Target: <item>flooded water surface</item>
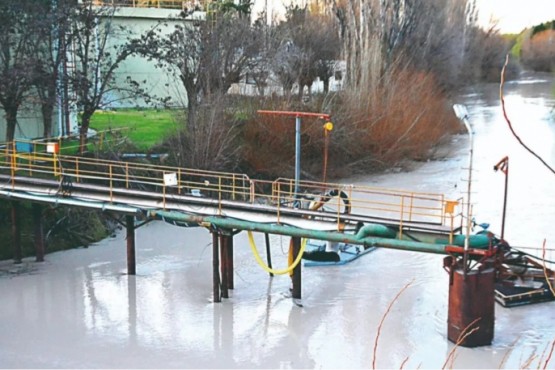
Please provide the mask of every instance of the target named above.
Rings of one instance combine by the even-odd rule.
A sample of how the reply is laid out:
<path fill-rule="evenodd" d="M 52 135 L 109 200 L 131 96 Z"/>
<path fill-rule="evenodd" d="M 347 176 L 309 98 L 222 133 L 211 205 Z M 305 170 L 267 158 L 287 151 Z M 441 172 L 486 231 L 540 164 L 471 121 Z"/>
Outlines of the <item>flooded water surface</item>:
<path fill-rule="evenodd" d="M 212 255 L 210 234 L 203 228 L 180 228 L 161 222 L 153 222 L 137 230 L 137 276 L 126 276 L 125 232 L 121 232 L 91 247 L 50 254 L 44 263 L 27 262 L 18 267 L 4 262 L 0 274 L 0 368 L 371 368 L 374 360 L 377 368 L 514 368 L 543 366 L 555 334 L 555 302 L 511 308 L 496 305 L 495 339 L 492 345 L 475 349 L 457 348 L 453 362 L 447 361 L 454 347 L 447 339 L 448 274 L 441 268 L 443 256 L 379 249 L 345 266 L 303 268 L 302 307 L 296 306 L 289 296 L 290 279 L 286 276 L 269 277 L 257 264 L 249 249 L 246 234 L 235 236 L 235 288 L 222 303 L 212 303 Z M 470 90 L 455 103 L 467 104 L 475 134 L 472 197 L 477 222 L 490 222 L 490 231 L 500 233 L 503 198 L 504 174 L 493 171 L 493 166 L 505 156 L 509 156 L 510 169 L 505 238 L 514 246 L 540 248 L 545 238 L 548 248 L 555 248 L 555 176 L 516 142 L 502 116 L 498 85 L 483 85 Z M 553 87 L 551 76 L 534 75 L 506 85 L 505 94 L 508 115 L 521 138 L 549 163 L 555 166 L 555 133 Z M 442 193 L 454 198 L 466 195 L 469 137 L 461 134 L 452 139 L 450 155 L 435 161 L 415 165 L 414 171 L 346 179 L 342 182 Z M 271 239 L 274 266 L 285 267 L 289 239 L 274 235 Z M 378 335 L 378 327 L 393 298 L 408 284 L 391 308 Z M 259 248 L 263 246 L 263 237 L 256 235 Z M 554 359 L 548 367 L 555 367 Z"/>

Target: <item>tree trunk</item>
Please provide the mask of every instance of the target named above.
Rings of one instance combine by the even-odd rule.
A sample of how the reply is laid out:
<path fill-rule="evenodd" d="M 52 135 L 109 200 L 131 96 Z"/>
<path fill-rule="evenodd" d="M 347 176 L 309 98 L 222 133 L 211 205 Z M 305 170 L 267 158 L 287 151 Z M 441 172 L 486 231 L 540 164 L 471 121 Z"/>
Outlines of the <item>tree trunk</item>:
<path fill-rule="evenodd" d="M 17 110 L 10 109 L 6 109 L 5 111 L 6 115 L 6 141 L 13 141 L 15 136 L 15 130 L 17 123 Z"/>
<path fill-rule="evenodd" d="M 188 103 L 187 122 L 187 126 L 190 130 L 196 127 L 198 104 L 196 101 L 196 97 L 191 98 L 193 99 L 189 99 Z"/>
<path fill-rule="evenodd" d="M 41 105 L 41 109 L 43 117 L 43 137 L 47 138 L 51 137 L 52 131 L 52 124 L 53 106 L 48 103 L 44 103 Z"/>
<path fill-rule="evenodd" d="M 324 93 L 326 93 L 326 95 L 329 91 L 329 78 L 326 78 L 321 81 L 323 81 L 323 85 Z"/>
<path fill-rule="evenodd" d="M 90 123 L 90 120 L 92 116 L 92 114 L 88 113 L 83 113 L 82 117 L 82 121 L 80 129 L 80 137 L 79 152 L 81 155 L 85 153 L 87 141 L 87 135 Z"/>

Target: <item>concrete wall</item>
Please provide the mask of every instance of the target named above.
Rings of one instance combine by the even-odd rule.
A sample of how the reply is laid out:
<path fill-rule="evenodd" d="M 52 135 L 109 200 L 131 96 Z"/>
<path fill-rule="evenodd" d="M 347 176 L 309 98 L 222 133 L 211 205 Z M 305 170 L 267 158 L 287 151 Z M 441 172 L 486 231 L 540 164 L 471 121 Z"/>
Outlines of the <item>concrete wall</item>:
<path fill-rule="evenodd" d="M 170 96 L 172 99 L 171 104 L 175 106 L 186 106 L 187 102 L 186 92 L 176 74 L 164 69 L 156 68 L 155 63 L 147 60 L 141 57 L 131 57 L 122 63 L 120 67 L 116 72 L 116 78 L 119 86 L 125 86 L 128 75 L 133 79 L 139 82 L 146 81 L 142 86 L 150 94 L 161 98 Z M 129 29 L 133 34 L 138 36 L 146 32 L 159 23 L 166 20 L 167 26 L 161 26 L 164 32 L 172 32 L 177 22 L 170 19 L 177 17 L 180 11 L 172 9 L 140 8 L 120 8 L 115 15 L 114 20 L 118 25 L 122 25 Z M 146 106 L 145 102 L 141 100 L 133 100 L 125 99 L 111 104 L 112 108 L 125 107 Z M 202 17 L 202 12 L 191 15 L 191 19 Z"/>

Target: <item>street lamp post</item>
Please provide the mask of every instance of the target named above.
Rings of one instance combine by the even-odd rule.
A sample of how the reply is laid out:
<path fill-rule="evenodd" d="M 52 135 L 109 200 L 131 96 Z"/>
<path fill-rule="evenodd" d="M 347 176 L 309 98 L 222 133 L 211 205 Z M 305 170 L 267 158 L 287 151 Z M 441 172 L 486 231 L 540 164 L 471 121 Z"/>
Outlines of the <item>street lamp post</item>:
<path fill-rule="evenodd" d="M 468 120 L 468 112 L 466 106 L 459 104 L 455 104 L 453 108 L 457 117 L 463 122 L 468 132 L 469 136 L 470 145 L 469 152 L 469 158 L 467 196 L 467 209 L 466 214 L 467 218 L 466 231 L 466 235 L 464 245 L 464 252 L 463 261 L 464 273 L 466 277 L 466 275 L 468 260 L 468 256 L 469 242 L 471 227 L 472 220 L 471 213 L 471 193 L 473 158 L 474 143 L 473 132 L 472 128 Z"/>

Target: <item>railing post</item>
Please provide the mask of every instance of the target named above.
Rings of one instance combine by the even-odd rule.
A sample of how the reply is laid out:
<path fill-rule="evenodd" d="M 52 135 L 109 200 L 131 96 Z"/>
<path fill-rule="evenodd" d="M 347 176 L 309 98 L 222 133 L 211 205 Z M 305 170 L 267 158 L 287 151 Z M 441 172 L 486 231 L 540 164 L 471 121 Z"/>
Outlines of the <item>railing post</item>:
<path fill-rule="evenodd" d="M 181 168 L 178 168 L 178 194 L 181 194 Z"/>
<path fill-rule="evenodd" d="M 232 200 L 233 200 L 237 199 L 235 197 L 235 174 L 233 174 L 232 177 Z"/>
<path fill-rule="evenodd" d="M 414 193 L 411 193 L 410 201 L 409 212 L 409 222 L 412 221 L 413 208 L 414 204 Z M 442 203 L 443 205 L 443 202 Z"/>
<path fill-rule="evenodd" d="M 222 213 L 222 189 L 221 176 L 218 176 L 218 212 L 220 216 Z"/>
<path fill-rule="evenodd" d="M 79 182 L 79 159 L 77 156 L 75 160 L 76 172 L 76 181 Z"/>
<path fill-rule="evenodd" d="M 404 203 L 405 195 L 401 195 L 401 208 L 400 217 L 399 230 L 399 234 L 398 238 L 401 239 L 402 239 L 403 230 L 404 214 Z"/>
<path fill-rule="evenodd" d="M 113 191 L 112 186 L 113 188 L 112 170 L 112 166 L 110 163 L 109 168 L 109 178 L 110 196 L 110 202 L 113 202 Z"/>

